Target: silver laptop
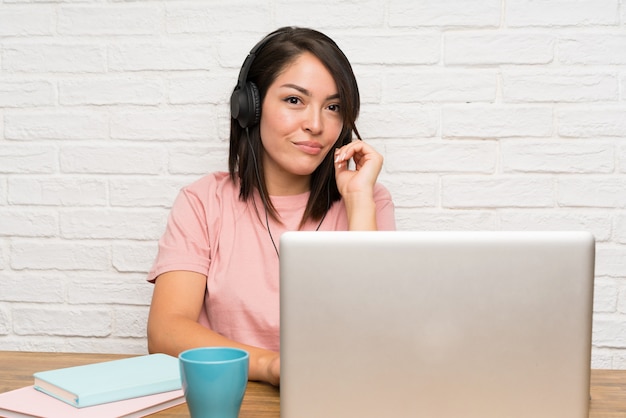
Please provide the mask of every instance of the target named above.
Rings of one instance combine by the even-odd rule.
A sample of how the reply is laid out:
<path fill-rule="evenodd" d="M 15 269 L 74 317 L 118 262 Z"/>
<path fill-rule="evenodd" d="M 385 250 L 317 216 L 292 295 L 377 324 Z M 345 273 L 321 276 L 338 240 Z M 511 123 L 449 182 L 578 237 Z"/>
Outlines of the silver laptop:
<path fill-rule="evenodd" d="M 281 418 L 542 418 L 583 418 L 588 416 L 595 244 L 592 234 L 584 232 L 287 232 L 280 239 L 281 345 Z"/>

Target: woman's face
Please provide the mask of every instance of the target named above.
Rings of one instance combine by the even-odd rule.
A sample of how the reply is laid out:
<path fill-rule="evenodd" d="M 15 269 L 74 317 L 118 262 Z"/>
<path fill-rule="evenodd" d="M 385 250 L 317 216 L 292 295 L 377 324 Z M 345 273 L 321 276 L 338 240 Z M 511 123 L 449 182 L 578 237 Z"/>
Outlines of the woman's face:
<path fill-rule="evenodd" d="M 300 193 L 309 190 L 309 177 L 333 147 L 341 132 L 343 125 L 337 88 L 333 77 L 319 59 L 309 52 L 304 52 L 281 72 L 267 90 L 262 106 L 260 125 L 261 140 L 265 151 L 263 159 L 265 177 L 269 193 L 275 195 Z"/>

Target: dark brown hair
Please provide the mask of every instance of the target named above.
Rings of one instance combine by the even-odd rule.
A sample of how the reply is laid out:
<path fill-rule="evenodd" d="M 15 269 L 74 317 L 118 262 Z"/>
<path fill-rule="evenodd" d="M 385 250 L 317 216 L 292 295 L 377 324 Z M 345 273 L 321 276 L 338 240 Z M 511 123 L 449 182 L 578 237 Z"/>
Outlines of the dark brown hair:
<path fill-rule="evenodd" d="M 338 91 L 343 128 L 335 144 L 334 149 L 352 142 L 352 132 L 360 139 L 355 123 L 359 113 L 360 99 L 357 83 L 351 66 L 347 58 L 334 41 L 322 33 L 312 29 L 293 27 L 284 27 L 272 32 L 271 37 L 257 53 L 248 73 L 248 81 L 255 83 L 258 88 L 261 104 L 270 86 L 285 68 L 305 52 L 311 53 L 319 59 L 334 78 Z M 265 209 L 272 218 L 279 220 L 275 209 L 269 199 L 263 172 L 263 158 L 264 151 L 261 141 L 259 124 L 249 127 L 247 133 L 235 119 L 231 118 L 229 161 L 229 173 L 233 181 L 240 180 L 240 199 L 245 200 L 251 199 L 254 188 L 258 189 L 264 201 Z M 321 220 L 332 204 L 341 197 L 336 185 L 334 165 L 334 153 L 332 149 L 311 175 L 309 199 L 301 221 L 302 226 L 308 219 Z"/>

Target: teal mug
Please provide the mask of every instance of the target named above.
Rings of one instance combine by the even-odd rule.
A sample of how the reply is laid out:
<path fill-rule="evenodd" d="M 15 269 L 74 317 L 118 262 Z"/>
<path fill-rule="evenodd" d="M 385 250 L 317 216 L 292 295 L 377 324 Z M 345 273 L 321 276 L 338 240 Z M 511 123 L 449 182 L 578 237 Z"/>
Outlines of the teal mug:
<path fill-rule="evenodd" d="M 182 352 L 179 356 L 180 371 L 183 390 L 191 418 L 238 418 L 248 379 L 249 354 L 244 350 L 226 347 L 205 347 L 192 349 Z"/>

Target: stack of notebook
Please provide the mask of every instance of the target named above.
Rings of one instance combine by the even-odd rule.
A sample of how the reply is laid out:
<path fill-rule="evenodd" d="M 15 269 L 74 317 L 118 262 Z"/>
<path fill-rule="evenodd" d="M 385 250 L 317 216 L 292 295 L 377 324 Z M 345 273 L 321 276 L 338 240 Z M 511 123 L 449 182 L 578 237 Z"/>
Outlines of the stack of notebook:
<path fill-rule="evenodd" d="M 0 394 L 0 416 L 11 418 L 16 417 L 76 418 L 111 417 L 141 417 L 183 403 L 184 399 L 177 358 L 163 354 L 153 354 L 105 362 L 40 372 L 34 374 L 34 385 Z"/>

